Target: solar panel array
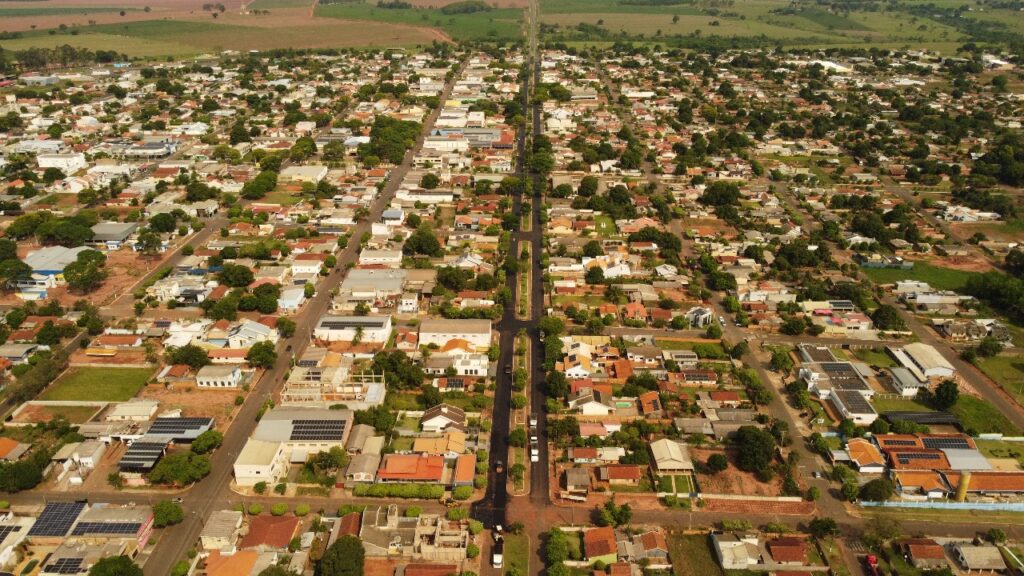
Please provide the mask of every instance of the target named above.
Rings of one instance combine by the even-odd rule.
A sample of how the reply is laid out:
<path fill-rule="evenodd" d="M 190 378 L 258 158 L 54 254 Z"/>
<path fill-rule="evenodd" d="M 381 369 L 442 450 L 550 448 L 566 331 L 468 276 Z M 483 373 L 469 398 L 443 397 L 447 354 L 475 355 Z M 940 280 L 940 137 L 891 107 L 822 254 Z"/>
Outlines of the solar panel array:
<path fill-rule="evenodd" d="M 211 426 L 213 422 L 212 418 L 203 418 L 193 417 L 191 418 L 160 418 L 156 419 L 148 430 L 148 434 L 159 435 L 181 435 L 191 430 L 195 430 Z"/>
<path fill-rule="evenodd" d="M 346 421 L 342 420 L 294 420 L 290 437 L 290 441 L 327 441 L 334 440 L 338 441 L 343 440 Z"/>
<path fill-rule="evenodd" d="M 936 449 L 970 449 L 971 447 L 970 443 L 965 438 L 959 437 L 925 437 L 922 439 L 924 445 L 929 448 Z"/>
<path fill-rule="evenodd" d="M 915 460 L 940 460 L 943 455 L 937 453 L 919 452 L 913 453 L 898 453 L 896 456 L 900 464 L 906 465 Z"/>
<path fill-rule="evenodd" d="M 13 525 L 15 526 L 8 525 L 0 526 L 0 542 L 2 542 L 6 539 L 8 535 L 15 532 L 19 532 L 21 530 L 21 526 Z"/>
<path fill-rule="evenodd" d="M 86 506 L 85 502 L 51 502 L 46 505 L 29 532 L 29 536 L 54 536 L 61 537 L 66 536 L 72 526 Z"/>
<path fill-rule="evenodd" d="M 882 438 L 882 441 L 886 447 L 895 446 L 916 446 L 918 441 L 907 439 L 890 439 Z"/>
<path fill-rule="evenodd" d="M 79 522 L 74 528 L 72 535 L 79 536 L 117 534 L 118 535 L 134 535 L 138 533 L 142 523 L 134 522 Z"/>
<path fill-rule="evenodd" d="M 167 445 L 165 442 L 157 442 L 135 441 L 127 450 L 119 463 L 119 468 L 123 470 L 150 470 L 163 455 Z"/>
<path fill-rule="evenodd" d="M 68 558 L 59 558 L 54 562 L 48 565 L 43 571 L 47 573 L 68 574 L 68 575 L 77 574 L 83 571 L 82 568 L 83 558 Z"/>

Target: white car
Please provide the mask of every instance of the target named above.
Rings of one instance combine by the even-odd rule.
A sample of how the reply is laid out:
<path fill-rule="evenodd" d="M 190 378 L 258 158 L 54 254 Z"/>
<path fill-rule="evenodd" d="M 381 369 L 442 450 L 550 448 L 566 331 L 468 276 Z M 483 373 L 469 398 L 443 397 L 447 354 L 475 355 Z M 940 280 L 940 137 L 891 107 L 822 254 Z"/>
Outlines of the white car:
<path fill-rule="evenodd" d="M 531 448 L 531 454 L 530 458 L 531 462 L 535 463 L 539 462 L 539 451 L 537 448 L 533 448 L 532 450 Z"/>
<path fill-rule="evenodd" d="M 538 420 L 536 416 L 530 416 L 529 420 L 529 424 L 530 428 L 536 428 L 538 423 Z"/>

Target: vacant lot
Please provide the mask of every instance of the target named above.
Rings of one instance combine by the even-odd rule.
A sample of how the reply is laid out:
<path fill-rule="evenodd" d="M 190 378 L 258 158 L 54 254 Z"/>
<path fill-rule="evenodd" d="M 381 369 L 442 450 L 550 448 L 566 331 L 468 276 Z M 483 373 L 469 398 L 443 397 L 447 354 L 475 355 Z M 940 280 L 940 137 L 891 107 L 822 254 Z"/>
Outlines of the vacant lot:
<path fill-rule="evenodd" d="M 58 418 L 62 418 L 72 424 L 79 424 L 87 421 L 101 409 L 96 406 L 52 406 L 36 404 L 26 406 L 13 421 L 20 423 L 46 423 Z"/>
<path fill-rule="evenodd" d="M 71 368 L 40 395 L 40 400 L 61 400 L 80 401 L 84 400 L 118 402 L 126 401 L 135 396 L 153 373 L 153 369 L 145 368 Z"/>
<path fill-rule="evenodd" d="M 1024 402 L 1024 356 L 1016 355 L 1002 355 L 994 357 L 979 359 L 976 364 L 985 374 L 1020 402 Z"/>
<path fill-rule="evenodd" d="M 961 394 L 957 404 L 950 410 L 960 421 L 966 431 L 981 433 L 1000 433 L 1013 436 L 1019 435 L 1021 431 L 1015 426 L 996 408 L 987 402 L 975 397 Z"/>
<path fill-rule="evenodd" d="M 880 284 L 892 284 L 901 280 L 913 280 L 926 282 L 934 288 L 946 290 L 957 290 L 963 287 L 971 273 L 966 271 L 938 267 L 922 262 L 916 262 L 913 268 L 909 270 L 891 269 L 881 269 L 861 268 L 862 272 L 873 281 Z"/>
<path fill-rule="evenodd" d="M 710 538 L 706 535 L 691 535 L 669 534 L 667 538 L 670 558 L 674 559 L 673 566 L 673 573 L 677 576 L 722 576 L 724 572 L 717 562 L 711 546 Z"/>
<path fill-rule="evenodd" d="M 725 452 L 731 462 L 729 468 L 717 474 L 697 474 L 697 483 L 702 493 L 715 494 L 727 494 L 753 496 L 779 496 L 781 487 L 781 479 L 777 477 L 766 483 L 758 480 L 754 474 L 741 471 L 735 467 L 735 451 L 727 450 Z M 710 455 L 722 452 L 717 450 L 695 448 L 691 447 L 691 454 L 694 461 L 706 462 Z"/>
<path fill-rule="evenodd" d="M 180 409 L 185 417 L 209 417 L 215 419 L 215 427 L 221 430 L 225 430 L 231 418 L 231 414 L 236 410 L 235 397 L 246 394 L 241 390 L 201 390 L 195 387 L 168 389 L 161 385 L 151 385 L 145 387 L 140 397 L 159 401 L 162 410 Z"/>
<path fill-rule="evenodd" d="M 505 573 L 515 569 L 521 574 L 528 574 L 530 555 L 529 538 L 525 535 L 516 535 L 510 534 L 505 537 L 504 559 L 505 559 Z"/>

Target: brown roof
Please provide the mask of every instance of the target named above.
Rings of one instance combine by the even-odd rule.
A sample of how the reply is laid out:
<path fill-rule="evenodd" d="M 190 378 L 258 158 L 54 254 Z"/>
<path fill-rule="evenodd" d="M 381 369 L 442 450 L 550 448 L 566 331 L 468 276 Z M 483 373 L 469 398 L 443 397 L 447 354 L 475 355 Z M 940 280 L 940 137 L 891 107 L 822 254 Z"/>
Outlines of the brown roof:
<path fill-rule="evenodd" d="M 897 545 L 907 550 L 913 559 L 928 559 L 945 560 L 945 553 L 943 547 L 930 538 L 916 538 L 897 541 Z"/>
<path fill-rule="evenodd" d="M 982 472 L 972 472 L 968 488 L 969 492 L 1024 492 L 1024 472 L 1000 472 L 996 471 Z M 956 487 L 960 482 L 960 472 L 943 472 L 951 487 Z"/>
<path fill-rule="evenodd" d="M 457 457 L 455 466 L 454 477 L 454 481 L 460 483 L 472 482 L 475 476 L 476 458 L 476 454 L 462 454 Z"/>
<path fill-rule="evenodd" d="M 210 576 L 249 576 L 256 563 L 259 555 L 258 552 L 250 550 L 241 550 L 229 555 L 222 556 L 219 550 L 212 550 L 206 561 L 206 573 Z"/>
<path fill-rule="evenodd" d="M 641 541 L 643 544 L 645 550 L 661 550 L 668 551 L 668 545 L 663 533 L 656 531 L 651 531 L 641 535 Z"/>
<path fill-rule="evenodd" d="M 583 539 L 585 553 L 586 557 L 591 558 L 602 556 L 616 552 L 616 546 L 614 532 L 611 527 L 601 527 L 592 529 L 584 532 Z"/>
<path fill-rule="evenodd" d="M 248 532 L 241 542 L 240 549 L 262 546 L 273 548 L 286 548 L 294 535 L 299 524 L 299 518 L 292 516 L 276 516 L 261 515 L 251 517 Z"/>
<path fill-rule="evenodd" d="M 778 562 L 806 562 L 807 550 L 807 545 L 805 541 L 797 538 L 789 537 L 781 537 L 768 542 L 767 547 L 772 556 L 772 558 Z"/>
<path fill-rule="evenodd" d="M 609 567 L 608 576 L 631 576 L 631 568 L 629 564 L 624 562 L 618 562 L 610 565 Z"/>
<path fill-rule="evenodd" d="M 618 464 L 606 465 L 607 477 L 611 480 L 638 480 L 642 477 L 641 469 L 638 465 Z"/>
<path fill-rule="evenodd" d="M 358 536 L 361 528 L 361 514 L 358 512 L 351 512 L 340 518 L 340 527 L 339 536 L 349 535 Z"/>

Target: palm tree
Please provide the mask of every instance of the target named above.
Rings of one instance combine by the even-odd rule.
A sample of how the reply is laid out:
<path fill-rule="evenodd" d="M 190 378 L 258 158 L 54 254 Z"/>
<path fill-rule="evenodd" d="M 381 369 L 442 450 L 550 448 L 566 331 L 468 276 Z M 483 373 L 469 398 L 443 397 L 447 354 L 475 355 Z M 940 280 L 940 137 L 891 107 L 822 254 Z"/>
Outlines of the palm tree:
<path fill-rule="evenodd" d="M 352 340 L 352 345 L 358 345 L 361 341 L 365 329 L 361 326 L 357 326 L 355 330 L 354 336 Z"/>

